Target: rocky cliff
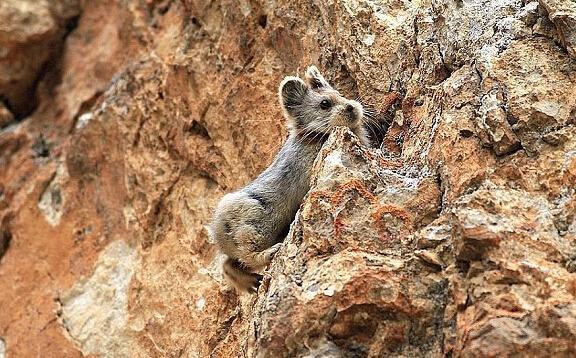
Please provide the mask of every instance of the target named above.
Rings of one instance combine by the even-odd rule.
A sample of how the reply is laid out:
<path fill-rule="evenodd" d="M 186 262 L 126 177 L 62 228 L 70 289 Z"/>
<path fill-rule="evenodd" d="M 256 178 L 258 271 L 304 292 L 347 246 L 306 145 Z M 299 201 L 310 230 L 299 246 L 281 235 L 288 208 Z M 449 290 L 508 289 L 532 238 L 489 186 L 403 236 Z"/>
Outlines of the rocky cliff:
<path fill-rule="evenodd" d="M 576 4 L 570 0 L 365 0 L 290 1 L 228 0 L 2 0 L 0 10 L 0 357 L 60 356 L 145 357 L 203 357 L 576 356 Z M 204 229 L 220 196 L 247 183 L 269 164 L 286 134 L 275 91 L 283 75 L 300 73 L 309 64 L 317 64 L 340 92 L 370 106 L 379 125 L 372 129 L 374 148 L 365 148 L 345 129 L 332 134 L 315 162 L 312 186 L 284 243 L 257 294 L 239 296 L 224 285 L 219 269 L 222 259 Z"/>

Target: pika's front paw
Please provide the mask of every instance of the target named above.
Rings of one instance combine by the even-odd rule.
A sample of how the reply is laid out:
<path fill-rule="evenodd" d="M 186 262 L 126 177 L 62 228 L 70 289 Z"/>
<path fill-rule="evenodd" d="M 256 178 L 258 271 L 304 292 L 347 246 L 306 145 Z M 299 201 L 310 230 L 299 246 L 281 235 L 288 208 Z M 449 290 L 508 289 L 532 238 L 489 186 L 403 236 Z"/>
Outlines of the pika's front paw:
<path fill-rule="evenodd" d="M 269 264 L 270 262 L 282 246 L 282 243 L 277 243 L 265 251 L 267 256 L 267 260 Z"/>
<path fill-rule="evenodd" d="M 243 259 L 243 261 L 247 263 L 251 267 L 255 270 L 259 270 L 270 264 L 272 259 L 280 248 L 282 243 L 278 243 L 269 248 L 256 253 L 249 257 Z"/>

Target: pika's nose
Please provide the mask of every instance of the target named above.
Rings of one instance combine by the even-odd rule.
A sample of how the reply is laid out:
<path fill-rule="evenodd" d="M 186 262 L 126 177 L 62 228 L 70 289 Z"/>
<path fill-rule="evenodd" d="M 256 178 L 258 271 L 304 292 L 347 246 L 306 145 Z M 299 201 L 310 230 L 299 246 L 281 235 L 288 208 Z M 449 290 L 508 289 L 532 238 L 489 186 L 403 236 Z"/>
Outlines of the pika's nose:
<path fill-rule="evenodd" d="M 346 109 L 346 114 L 348 118 L 350 121 L 354 121 L 356 118 L 356 114 L 354 111 L 354 106 L 350 104 L 347 104 Z"/>

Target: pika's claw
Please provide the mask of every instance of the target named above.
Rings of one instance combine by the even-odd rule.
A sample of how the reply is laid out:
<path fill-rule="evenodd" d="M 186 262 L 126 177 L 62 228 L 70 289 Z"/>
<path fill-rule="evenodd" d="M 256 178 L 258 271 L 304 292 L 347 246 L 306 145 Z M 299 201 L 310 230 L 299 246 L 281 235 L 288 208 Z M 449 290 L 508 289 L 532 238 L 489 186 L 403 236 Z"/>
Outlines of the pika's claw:
<path fill-rule="evenodd" d="M 223 266 L 223 270 L 224 276 L 227 282 L 232 286 L 239 292 L 244 292 L 255 293 L 257 290 L 262 280 L 262 275 L 255 273 L 249 272 L 244 269 L 238 261 L 229 258 L 225 262 Z"/>
<path fill-rule="evenodd" d="M 274 257 L 281 247 L 282 245 L 282 243 L 278 243 L 266 250 L 268 261 L 269 262 L 271 261 L 273 257 Z"/>
<path fill-rule="evenodd" d="M 281 247 L 281 243 L 278 243 L 269 248 L 256 253 L 249 259 L 244 259 L 244 262 L 249 262 L 251 266 L 254 270 L 259 270 L 269 265 L 272 259 Z"/>
<path fill-rule="evenodd" d="M 254 280 L 251 284 L 249 291 L 251 293 L 256 293 L 258 289 L 261 284 L 263 277 L 263 276 L 258 274 L 254 274 L 253 279 L 254 277 Z"/>

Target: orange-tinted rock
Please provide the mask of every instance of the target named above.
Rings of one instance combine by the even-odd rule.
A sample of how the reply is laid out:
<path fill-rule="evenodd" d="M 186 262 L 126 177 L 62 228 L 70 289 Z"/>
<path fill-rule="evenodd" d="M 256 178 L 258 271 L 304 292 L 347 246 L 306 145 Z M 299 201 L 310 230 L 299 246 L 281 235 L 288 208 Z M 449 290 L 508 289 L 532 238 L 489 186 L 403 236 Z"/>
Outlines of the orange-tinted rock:
<path fill-rule="evenodd" d="M 575 77 L 572 4 L 569 0 L 465 2 L 331 1 L 131 1 L 101 0 L 81 2 L 8 0 L 0 3 L 0 165 L 0 356 L 134 356 L 249 357 L 514 356 L 571 356 L 576 354 L 576 184 Z M 374 148 L 363 148 L 350 132 L 340 128 L 330 137 L 314 164 L 312 186 L 285 242 L 268 269 L 257 295 L 238 295 L 224 284 L 220 270 L 222 259 L 205 228 L 220 196 L 249 182 L 269 164 L 287 134 L 276 94 L 281 77 L 301 71 L 311 63 L 317 64 L 336 88 L 374 108 L 369 115 L 392 126 L 385 136 L 381 127 L 374 127 Z"/>

